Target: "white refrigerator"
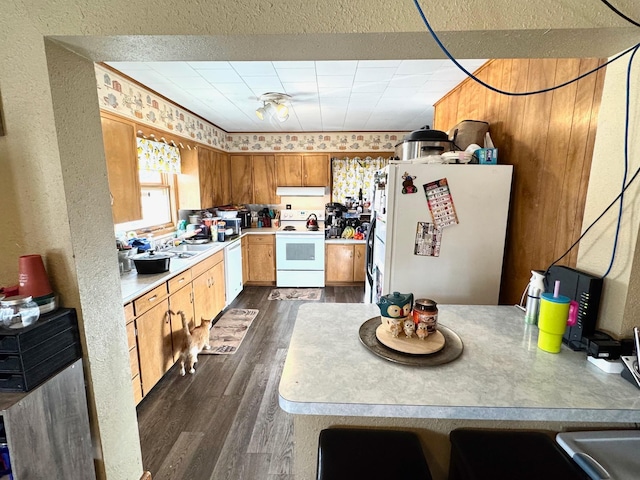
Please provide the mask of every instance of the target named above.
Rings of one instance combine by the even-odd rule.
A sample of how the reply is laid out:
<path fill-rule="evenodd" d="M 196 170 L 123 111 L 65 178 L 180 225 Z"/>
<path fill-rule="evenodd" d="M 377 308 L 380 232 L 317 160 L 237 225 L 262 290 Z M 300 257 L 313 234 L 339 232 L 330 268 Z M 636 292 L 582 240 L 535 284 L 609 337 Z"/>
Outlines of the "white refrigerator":
<path fill-rule="evenodd" d="M 383 295 L 396 291 L 403 293 L 413 293 L 415 299 L 428 298 L 442 304 L 498 304 L 513 170 L 512 165 L 415 164 L 407 162 L 392 163 L 377 173 L 373 193 L 373 221 L 367 237 L 366 277 L 366 300 L 375 303 Z"/>

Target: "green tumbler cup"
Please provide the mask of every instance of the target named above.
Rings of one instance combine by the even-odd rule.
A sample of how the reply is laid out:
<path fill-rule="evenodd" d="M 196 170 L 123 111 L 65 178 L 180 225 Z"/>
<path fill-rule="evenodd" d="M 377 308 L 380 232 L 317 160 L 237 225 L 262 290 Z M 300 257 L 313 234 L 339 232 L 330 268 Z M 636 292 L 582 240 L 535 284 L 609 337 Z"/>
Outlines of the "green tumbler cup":
<path fill-rule="evenodd" d="M 559 353 L 561 348 L 563 334 L 565 332 L 569 317 L 570 298 L 561 295 L 555 296 L 551 293 L 542 293 L 540 301 L 540 307 L 538 323 L 539 330 L 538 343 L 538 347 L 543 350 L 550 353 Z"/>

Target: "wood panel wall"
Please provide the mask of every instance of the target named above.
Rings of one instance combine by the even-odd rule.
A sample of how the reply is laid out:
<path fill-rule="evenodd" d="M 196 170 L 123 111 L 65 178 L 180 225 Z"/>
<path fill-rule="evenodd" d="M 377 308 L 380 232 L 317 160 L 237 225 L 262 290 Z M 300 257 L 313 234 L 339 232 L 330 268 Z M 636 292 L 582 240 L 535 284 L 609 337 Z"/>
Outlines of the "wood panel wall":
<path fill-rule="evenodd" d="M 515 165 L 505 257 L 500 294 L 500 304 L 518 304 L 534 269 L 546 269 L 550 263 L 563 254 L 580 235 L 605 69 L 555 91 L 532 96 L 514 97 L 493 92 L 468 78 L 435 105 L 434 128 L 446 131 L 464 119 L 489 121 L 491 137 L 498 150 L 498 163 Z M 537 90 L 565 82 L 602 64 L 605 59 L 502 59 L 489 61 L 476 72 L 477 76 L 488 84 L 507 91 L 518 92 Z M 575 267 L 578 252 L 577 247 L 558 264 Z"/>

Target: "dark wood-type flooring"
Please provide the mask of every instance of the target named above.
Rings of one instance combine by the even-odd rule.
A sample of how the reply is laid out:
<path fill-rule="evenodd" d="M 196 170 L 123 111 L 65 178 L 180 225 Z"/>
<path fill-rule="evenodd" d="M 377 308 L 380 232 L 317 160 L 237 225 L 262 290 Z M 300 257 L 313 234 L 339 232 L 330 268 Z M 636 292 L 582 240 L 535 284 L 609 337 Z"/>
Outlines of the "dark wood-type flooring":
<path fill-rule="evenodd" d="M 281 410 L 278 404 L 278 386 L 292 330 L 299 306 L 306 302 L 267 300 L 272 287 L 246 287 L 229 308 L 251 308 L 260 310 L 237 353 L 233 355 L 200 355 L 195 374 L 181 377 L 176 364 L 137 407 L 143 462 L 144 468 L 150 471 L 154 480 L 293 480 L 292 465 L 294 452 L 292 416 Z M 325 287 L 320 302 L 343 303 L 362 303 L 365 289 L 361 287 Z"/>

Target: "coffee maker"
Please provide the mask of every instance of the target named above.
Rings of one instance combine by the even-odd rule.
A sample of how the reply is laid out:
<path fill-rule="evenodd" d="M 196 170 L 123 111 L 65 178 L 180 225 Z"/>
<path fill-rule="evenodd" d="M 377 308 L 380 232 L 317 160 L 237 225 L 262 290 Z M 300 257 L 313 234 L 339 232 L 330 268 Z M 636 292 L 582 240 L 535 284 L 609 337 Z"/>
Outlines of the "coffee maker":
<path fill-rule="evenodd" d="M 335 202 L 325 204 L 325 237 L 328 238 L 341 238 L 340 237 L 345 226 L 345 220 L 343 216 L 347 209 L 345 205 Z"/>

